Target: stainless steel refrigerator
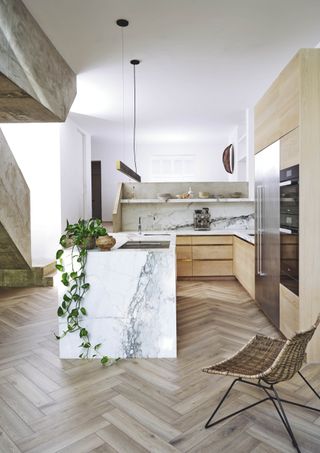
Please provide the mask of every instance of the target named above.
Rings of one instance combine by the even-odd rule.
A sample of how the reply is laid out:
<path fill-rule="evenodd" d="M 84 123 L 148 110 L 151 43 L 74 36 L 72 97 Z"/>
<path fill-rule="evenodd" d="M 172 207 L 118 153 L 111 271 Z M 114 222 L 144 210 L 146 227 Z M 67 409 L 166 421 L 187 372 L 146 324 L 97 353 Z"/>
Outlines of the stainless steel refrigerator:
<path fill-rule="evenodd" d="M 255 288 L 256 300 L 264 312 L 276 327 L 279 327 L 279 295 L 280 273 L 280 178 L 280 142 L 277 141 L 260 152 L 255 155 L 255 210 L 256 214 L 255 219 L 256 269 Z"/>

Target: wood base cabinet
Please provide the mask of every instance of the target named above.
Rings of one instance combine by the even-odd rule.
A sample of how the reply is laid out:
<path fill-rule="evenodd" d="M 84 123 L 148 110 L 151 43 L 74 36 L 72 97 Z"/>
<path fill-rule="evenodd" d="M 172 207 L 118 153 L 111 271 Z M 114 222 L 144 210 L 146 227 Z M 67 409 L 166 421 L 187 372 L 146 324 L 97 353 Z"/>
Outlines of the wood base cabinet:
<path fill-rule="evenodd" d="M 234 236 L 233 259 L 233 271 L 235 276 L 242 285 L 247 291 L 254 300 L 255 296 L 255 246 L 240 238 Z"/>
<path fill-rule="evenodd" d="M 208 236 L 178 236 L 176 242 L 177 268 L 177 277 L 193 277 L 197 278 L 206 277 L 226 277 L 233 276 L 233 236 L 219 235 Z"/>

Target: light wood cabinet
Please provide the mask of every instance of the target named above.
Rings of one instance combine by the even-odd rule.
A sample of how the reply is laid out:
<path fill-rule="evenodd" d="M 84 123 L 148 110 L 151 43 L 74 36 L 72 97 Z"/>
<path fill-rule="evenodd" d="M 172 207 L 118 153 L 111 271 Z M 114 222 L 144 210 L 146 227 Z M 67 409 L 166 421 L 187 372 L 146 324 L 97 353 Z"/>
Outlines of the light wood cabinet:
<path fill-rule="evenodd" d="M 177 260 L 184 260 L 189 259 L 187 260 L 192 260 L 192 247 L 183 245 L 182 246 L 178 245 L 176 247 L 176 254 Z"/>
<path fill-rule="evenodd" d="M 233 236 L 229 235 L 216 235 L 212 236 L 193 236 L 192 239 L 192 245 L 220 245 L 227 244 L 232 245 L 233 243 Z"/>
<path fill-rule="evenodd" d="M 192 246 L 192 254 L 193 260 L 202 260 L 206 259 L 213 260 L 219 260 L 223 259 L 232 260 L 233 252 L 233 245 L 209 245 L 207 246 Z"/>
<path fill-rule="evenodd" d="M 193 274 L 192 269 L 192 261 L 191 259 L 187 259 L 185 260 L 177 260 L 177 276 L 180 277 L 192 277 Z"/>
<path fill-rule="evenodd" d="M 191 243 L 192 237 L 190 236 L 176 236 L 176 245 L 191 245 L 192 241 Z"/>
<path fill-rule="evenodd" d="M 214 276 L 233 276 L 233 268 L 232 261 L 218 260 L 193 260 L 193 277 L 199 277 L 203 276 L 207 277 Z"/>
<path fill-rule="evenodd" d="M 254 300 L 255 296 L 255 246 L 237 237 L 234 237 L 233 254 L 233 271 L 235 276 L 242 285 L 247 291 Z"/>
<path fill-rule="evenodd" d="M 233 271 L 232 259 L 233 257 L 233 237 L 230 235 L 216 235 L 208 236 L 177 236 L 176 246 L 177 262 L 177 277 L 210 277 L 233 276 Z"/>
<path fill-rule="evenodd" d="M 281 328 L 285 334 L 299 330 L 308 329 L 315 321 L 320 310 L 320 237 L 319 233 L 320 223 L 320 180 L 319 176 L 320 160 L 320 76 L 320 49 L 301 49 L 282 72 L 256 106 L 255 111 L 255 152 L 258 152 L 275 141 L 280 139 L 280 165 L 282 169 L 292 165 L 299 164 L 299 218 L 299 299 L 289 296 L 285 289 L 281 289 L 281 309 L 282 315 Z M 320 361 L 320 330 L 318 327 L 307 349 L 307 361 Z"/>
<path fill-rule="evenodd" d="M 288 338 L 295 334 L 299 329 L 299 297 L 293 293 L 291 291 L 281 284 L 280 285 L 280 329 L 283 334 Z"/>
<path fill-rule="evenodd" d="M 260 151 L 291 131 L 299 126 L 300 119 L 299 114 L 299 92 L 300 70 L 300 54 L 297 54 L 275 80 L 271 86 L 259 101 L 255 107 L 255 153 Z"/>

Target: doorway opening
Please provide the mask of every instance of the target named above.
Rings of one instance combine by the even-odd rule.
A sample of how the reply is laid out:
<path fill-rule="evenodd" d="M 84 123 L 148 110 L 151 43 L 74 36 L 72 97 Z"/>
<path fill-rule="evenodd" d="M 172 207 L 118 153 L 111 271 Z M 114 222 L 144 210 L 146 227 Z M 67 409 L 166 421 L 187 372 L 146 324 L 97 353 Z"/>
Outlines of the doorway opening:
<path fill-rule="evenodd" d="M 91 161 L 91 170 L 92 192 L 92 217 L 98 219 L 102 219 L 102 213 L 101 190 L 101 161 Z"/>

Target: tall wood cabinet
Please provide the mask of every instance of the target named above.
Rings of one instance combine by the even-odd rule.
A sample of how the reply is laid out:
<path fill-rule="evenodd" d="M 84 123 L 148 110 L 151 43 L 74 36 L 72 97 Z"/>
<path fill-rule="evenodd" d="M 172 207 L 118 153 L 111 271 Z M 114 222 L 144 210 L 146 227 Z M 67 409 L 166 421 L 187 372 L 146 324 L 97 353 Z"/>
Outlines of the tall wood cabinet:
<path fill-rule="evenodd" d="M 286 336 L 294 331 L 309 328 L 316 319 L 320 309 L 320 129 L 320 49 L 301 49 L 280 74 L 257 104 L 255 108 L 255 153 L 259 152 L 275 141 L 280 139 L 280 168 L 285 168 L 296 164 L 300 164 L 300 185 L 299 258 L 299 298 L 285 288 L 280 286 L 280 328 Z M 318 329 L 308 348 L 308 361 L 320 361 L 320 329 Z"/>

